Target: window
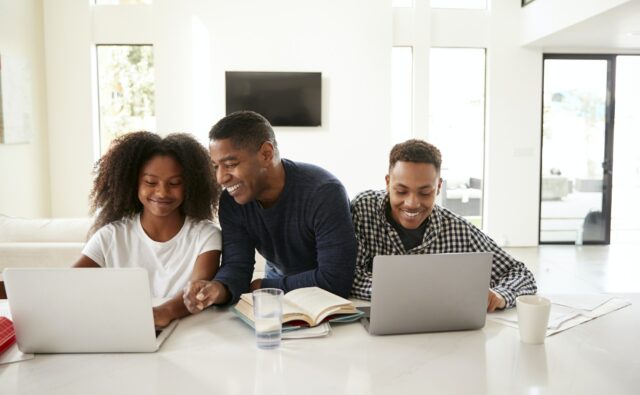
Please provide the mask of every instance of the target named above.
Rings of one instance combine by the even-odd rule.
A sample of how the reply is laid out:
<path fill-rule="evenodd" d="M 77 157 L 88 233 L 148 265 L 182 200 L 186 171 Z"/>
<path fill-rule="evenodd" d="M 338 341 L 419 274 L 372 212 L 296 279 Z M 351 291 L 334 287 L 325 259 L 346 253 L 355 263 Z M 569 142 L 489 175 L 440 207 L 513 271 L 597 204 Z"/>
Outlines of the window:
<path fill-rule="evenodd" d="M 100 124 L 99 132 L 100 136 L 100 154 L 105 153 L 113 139 L 128 132 L 142 130 L 155 131 L 155 94 L 153 49 L 152 45 L 97 45 L 98 85 Z"/>
<path fill-rule="evenodd" d="M 3 108 L 2 97 L 2 76 L 1 57 L 0 60 L 0 144 L 1 144 L 5 143 L 4 122 Z"/>
<path fill-rule="evenodd" d="M 487 9 L 487 0 L 431 0 L 431 8 L 457 9 Z"/>
<path fill-rule="evenodd" d="M 143 4 L 152 4 L 153 0 L 95 0 L 95 4 L 98 5 L 122 5 Z"/>
<path fill-rule="evenodd" d="M 430 55 L 429 102 L 429 141 L 440 149 L 443 159 L 441 173 L 443 180 L 443 187 L 441 193 L 442 205 L 456 213 L 465 217 L 477 226 L 481 227 L 483 184 L 484 156 L 485 94 L 485 50 L 480 48 L 432 48 Z"/>
<path fill-rule="evenodd" d="M 407 7 L 405 8 L 413 7 L 413 0 L 392 0 L 392 7 Z"/>
<path fill-rule="evenodd" d="M 392 53 L 391 68 L 392 72 L 391 81 L 391 135 L 393 144 L 405 141 L 412 137 L 412 64 L 413 60 L 412 47 L 392 47 Z"/>

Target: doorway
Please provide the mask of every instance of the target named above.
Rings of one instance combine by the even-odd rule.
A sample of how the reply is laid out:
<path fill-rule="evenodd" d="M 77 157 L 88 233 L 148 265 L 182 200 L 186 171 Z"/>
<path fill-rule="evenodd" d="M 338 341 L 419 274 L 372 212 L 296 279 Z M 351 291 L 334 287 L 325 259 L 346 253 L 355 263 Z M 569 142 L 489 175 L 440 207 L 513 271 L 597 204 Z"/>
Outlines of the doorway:
<path fill-rule="evenodd" d="M 546 54 L 543 59 L 543 83 L 542 152 L 540 186 L 540 227 L 539 244 L 610 244 L 612 188 L 613 142 L 616 55 L 570 55 Z"/>

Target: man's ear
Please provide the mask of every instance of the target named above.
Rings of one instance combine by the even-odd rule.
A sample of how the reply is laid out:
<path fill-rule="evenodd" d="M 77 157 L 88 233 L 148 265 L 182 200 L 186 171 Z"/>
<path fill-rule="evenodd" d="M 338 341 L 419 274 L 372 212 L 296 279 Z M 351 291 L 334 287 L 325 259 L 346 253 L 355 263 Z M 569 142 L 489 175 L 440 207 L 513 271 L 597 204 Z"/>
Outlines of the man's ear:
<path fill-rule="evenodd" d="M 439 176 L 437 190 L 437 195 L 439 195 L 441 191 L 442 182 L 442 178 L 440 177 Z"/>
<path fill-rule="evenodd" d="M 388 173 L 385 177 L 386 187 L 387 192 L 389 192 L 390 182 L 390 177 Z"/>
<path fill-rule="evenodd" d="M 275 153 L 275 149 L 272 143 L 268 141 L 265 141 L 261 146 L 258 153 L 258 156 L 261 162 L 262 163 L 266 165 L 271 164 L 274 158 Z"/>

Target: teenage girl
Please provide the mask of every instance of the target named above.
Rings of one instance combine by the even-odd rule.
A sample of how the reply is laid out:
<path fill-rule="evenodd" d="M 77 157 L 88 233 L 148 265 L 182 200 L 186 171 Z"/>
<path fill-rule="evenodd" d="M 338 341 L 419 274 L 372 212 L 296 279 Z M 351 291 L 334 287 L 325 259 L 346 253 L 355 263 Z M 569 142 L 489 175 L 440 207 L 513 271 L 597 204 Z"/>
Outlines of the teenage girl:
<path fill-rule="evenodd" d="M 220 190 L 216 182 L 208 152 L 201 144 L 188 134 L 172 134 L 164 138 L 149 132 L 134 132 L 115 139 L 108 152 L 96 163 L 94 184 L 90 195 L 91 213 L 97 215 L 90 232 L 91 237 L 74 267 L 141 267 L 147 269 L 153 298 L 171 298 L 153 309 L 155 325 L 160 328 L 169 324 L 172 320 L 190 314 L 183 302 L 183 289 L 189 281 L 211 280 L 218 269 L 221 255 L 221 231 L 212 221 L 217 206 Z"/>

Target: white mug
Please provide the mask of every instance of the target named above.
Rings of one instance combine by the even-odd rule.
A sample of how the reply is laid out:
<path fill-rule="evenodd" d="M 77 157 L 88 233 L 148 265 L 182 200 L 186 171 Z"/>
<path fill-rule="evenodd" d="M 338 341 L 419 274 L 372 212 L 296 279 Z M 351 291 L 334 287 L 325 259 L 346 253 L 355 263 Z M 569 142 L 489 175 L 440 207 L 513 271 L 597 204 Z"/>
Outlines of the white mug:
<path fill-rule="evenodd" d="M 551 306 L 551 302 L 549 299 L 535 295 L 525 295 L 517 297 L 516 302 L 518 319 L 518 323 L 521 341 L 530 344 L 542 344 L 545 340 Z"/>

